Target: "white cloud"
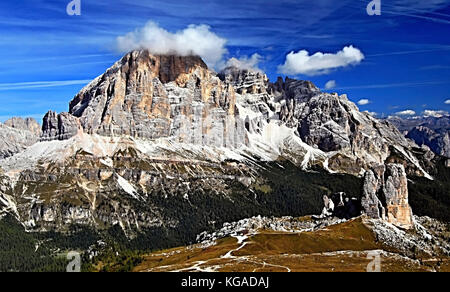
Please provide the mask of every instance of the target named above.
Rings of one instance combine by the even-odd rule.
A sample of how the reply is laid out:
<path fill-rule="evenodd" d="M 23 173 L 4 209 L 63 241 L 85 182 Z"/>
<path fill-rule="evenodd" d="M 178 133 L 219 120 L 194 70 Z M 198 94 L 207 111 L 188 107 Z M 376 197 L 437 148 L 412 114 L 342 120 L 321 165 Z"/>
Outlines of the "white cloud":
<path fill-rule="evenodd" d="M 446 111 L 440 110 L 434 111 L 436 110 L 425 110 L 423 113 L 424 116 L 440 118 L 440 117 L 449 115 L 450 114 Z"/>
<path fill-rule="evenodd" d="M 367 105 L 371 103 L 370 100 L 366 99 L 362 99 L 358 101 L 358 105 L 363 105 L 361 106 L 366 105 Z"/>
<path fill-rule="evenodd" d="M 401 111 L 396 113 L 396 115 L 403 116 L 411 116 L 416 115 L 416 112 L 412 110 L 404 110 L 406 111 Z"/>
<path fill-rule="evenodd" d="M 41 88 L 60 87 L 67 86 L 84 84 L 88 84 L 92 80 L 67 80 L 63 81 L 42 81 L 28 82 L 6 83 L 0 83 L 0 91 L 13 90 L 30 89 Z"/>
<path fill-rule="evenodd" d="M 348 46 L 334 54 L 318 52 L 311 56 L 308 51 L 302 50 L 296 53 L 293 51 L 286 56 L 286 60 L 284 64 L 279 66 L 278 69 L 279 73 L 296 75 L 301 74 L 311 76 L 327 74 L 332 70 L 358 64 L 364 59 L 363 53 L 358 49 L 352 46 Z"/>
<path fill-rule="evenodd" d="M 194 55 L 200 56 L 208 65 L 213 67 L 223 60 L 223 56 L 227 53 L 226 44 L 227 40 L 220 37 L 211 31 L 209 26 L 205 25 L 190 25 L 183 30 L 178 31 L 174 33 L 168 31 L 160 27 L 157 23 L 150 21 L 145 26 L 123 36 L 117 37 L 117 48 L 120 52 L 125 53 L 133 50 L 142 49 L 147 49 L 154 54 L 175 54 L 183 56 Z"/>
<path fill-rule="evenodd" d="M 366 113 L 372 116 L 373 117 L 379 116 L 378 115 L 378 113 L 374 112 L 366 111 L 363 112 Z"/>
<path fill-rule="evenodd" d="M 337 85 L 336 81 L 335 80 L 332 80 L 328 81 L 325 85 L 325 89 L 328 90 L 335 88 Z"/>
<path fill-rule="evenodd" d="M 444 103 L 448 105 L 450 105 L 450 99 L 449 99 L 444 102 Z"/>
<path fill-rule="evenodd" d="M 245 56 L 241 57 L 238 59 L 233 57 L 226 62 L 223 67 L 225 68 L 230 67 L 236 67 L 242 70 L 261 71 L 258 66 L 260 62 L 261 62 L 263 58 L 259 54 L 255 53 L 251 57 Z"/>

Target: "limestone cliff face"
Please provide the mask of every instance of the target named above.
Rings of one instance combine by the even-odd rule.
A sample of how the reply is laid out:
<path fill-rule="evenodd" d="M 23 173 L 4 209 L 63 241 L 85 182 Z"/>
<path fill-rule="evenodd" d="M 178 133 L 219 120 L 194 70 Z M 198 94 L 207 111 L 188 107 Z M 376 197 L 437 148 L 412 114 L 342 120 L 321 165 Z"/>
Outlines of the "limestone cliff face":
<path fill-rule="evenodd" d="M 40 127 L 36 120 L 29 118 L 24 119 L 17 117 L 15 117 L 8 120 L 3 124 L 0 123 L 0 159 L 6 158 L 11 156 L 24 150 L 28 147 L 38 142 L 39 138 L 41 132 Z"/>
<path fill-rule="evenodd" d="M 205 64 L 199 57 L 193 56 L 182 57 L 176 56 L 153 56 L 146 50 L 130 52 L 113 66 L 81 91 L 70 103 L 70 114 L 78 118 L 85 132 L 108 136 L 117 136 L 124 135 L 149 139 L 154 139 L 168 137 L 174 137 L 182 142 L 209 145 L 228 146 L 242 143 L 235 137 L 244 134 L 235 132 L 237 123 L 235 106 L 236 102 L 234 90 L 231 85 L 223 83 Z"/>
<path fill-rule="evenodd" d="M 413 140 L 420 145 L 425 145 L 429 147 L 435 153 L 446 157 L 450 157 L 450 125 L 447 125 L 447 129 L 442 129 L 434 130 L 425 126 L 419 126 L 415 127 L 407 133 L 406 137 Z"/>
<path fill-rule="evenodd" d="M 376 169 L 367 171 L 365 176 L 362 203 L 364 211 L 369 217 L 376 219 L 382 219 L 401 228 L 410 229 L 414 227 L 412 211 L 408 201 L 408 185 L 407 176 L 403 165 L 393 164 L 387 164 L 386 167 L 380 167 Z"/>
<path fill-rule="evenodd" d="M 349 101 L 346 95 L 339 95 L 335 93 L 323 93 L 309 81 L 299 81 L 287 78 L 284 82 L 280 78 L 272 87 L 274 94 L 279 95 L 282 101 L 282 106 L 280 114 L 280 119 L 289 126 L 296 128 L 298 135 L 304 142 L 325 152 L 336 152 L 335 156 L 331 157 L 329 163 L 330 168 L 337 171 L 344 168 L 349 172 L 358 173 L 363 169 L 368 169 L 384 163 L 391 154 L 390 145 L 404 149 L 408 149 L 414 146 L 392 124 L 375 119 L 367 113 L 361 112 L 353 102 Z"/>
<path fill-rule="evenodd" d="M 5 121 L 4 125 L 19 130 L 23 130 L 28 131 L 32 133 L 36 136 L 39 136 L 41 133 L 41 128 L 38 122 L 33 118 L 28 118 L 14 117 Z"/>
<path fill-rule="evenodd" d="M 384 186 L 383 191 L 385 195 L 387 208 L 387 221 L 393 224 L 408 229 L 413 227 L 412 211 L 408 201 L 408 179 L 404 168 L 402 165 L 388 164 L 386 169 Z"/>
<path fill-rule="evenodd" d="M 81 126 L 79 120 L 73 116 L 68 113 L 64 113 L 58 114 L 52 111 L 50 111 L 44 116 L 43 120 L 41 141 L 62 140 L 69 139 L 75 135 L 81 130 Z"/>
<path fill-rule="evenodd" d="M 85 133 L 113 137 L 128 136 L 150 140 L 163 138 L 182 143 L 233 148 L 249 145 L 249 155 L 275 159 L 282 153 L 288 153 L 295 162 L 307 166 L 313 163 L 332 171 L 361 175 L 368 169 L 387 163 L 402 163 L 410 175 L 427 176 L 417 156 L 410 150 L 418 145 L 406 138 L 389 122 L 379 120 L 362 111 L 344 95 L 324 93 L 311 82 L 291 79 L 279 79 L 274 83 L 270 83 L 266 75 L 258 71 L 230 67 L 217 74 L 209 69 L 198 56 L 155 56 L 144 50 L 130 52 L 103 74 L 88 85 L 70 102 L 69 113 L 57 116 L 53 113 L 48 115 L 44 121 L 43 140 L 67 139 L 77 134 L 80 127 Z"/>
<path fill-rule="evenodd" d="M 220 72 L 219 77 L 227 83 L 232 84 L 238 94 L 244 95 L 245 94 L 268 94 L 269 79 L 266 74 L 258 71 L 245 69 L 243 70 L 236 67 L 228 67 Z"/>

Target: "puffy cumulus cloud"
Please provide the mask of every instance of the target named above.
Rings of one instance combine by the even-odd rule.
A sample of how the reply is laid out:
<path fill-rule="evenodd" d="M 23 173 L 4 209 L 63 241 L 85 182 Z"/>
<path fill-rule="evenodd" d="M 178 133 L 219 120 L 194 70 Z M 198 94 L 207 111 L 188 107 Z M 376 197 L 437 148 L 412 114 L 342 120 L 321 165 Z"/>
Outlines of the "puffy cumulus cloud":
<path fill-rule="evenodd" d="M 362 106 L 370 104 L 372 102 L 368 99 L 362 99 L 358 101 L 358 105 L 361 105 Z"/>
<path fill-rule="evenodd" d="M 160 27 L 157 23 L 150 21 L 145 26 L 125 35 L 117 37 L 117 49 L 123 53 L 138 49 L 147 49 L 154 54 L 175 54 L 183 56 L 194 55 L 200 56 L 210 66 L 215 67 L 218 63 L 222 61 L 224 56 L 227 52 L 226 45 L 227 40 L 220 37 L 211 31 L 210 27 L 206 25 L 190 25 L 185 29 L 172 33 Z"/>
<path fill-rule="evenodd" d="M 430 117 L 434 117 L 439 118 L 444 116 L 448 116 L 450 114 L 446 111 L 442 110 L 425 110 L 423 113 L 424 116 Z"/>
<path fill-rule="evenodd" d="M 328 90 L 335 88 L 337 85 L 336 81 L 335 80 L 332 80 L 328 81 L 325 85 L 325 89 Z"/>
<path fill-rule="evenodd" d="M 450 99 L 449 99 L 444 102 L 444 103 L 448 105 L 450 105 Z"/>
<path fill-rule="evenodd" d="M 244 70 L 256 71 L 261 72 L 261 69 L 259 69 L 259 63 L 263 60 L 262 56 L 256 53 L 249 57 L 247 56 L 243 56 L 239 58 L 240 59 L 234 57 L 230 59 L 223 65 L 222 66 L 223 68 L 234 67 Z"/>
<path fill-rule="evenodd" d="M 397 111 L 396 115 L 401 116 L 411 116 L 416 115 L 416 112 L 412 110 L 406 110 L 398 112 Z"/>
<path fill-rule="evenodd" d="M 293 51 L 286 56 L 285 64 L 278 66 L 278 72 L 284 74 L 289 74 L 296 75 L 301 74 L 311 76 L 327 74 L 331 71 L 336 69 L 358 64 L 365 58 L 363 53 L 359 49 L 352 46 L 347 46 L 335 54 L 318 52 L 312 55 L 306 50 L 302 50 L 296 53 Z"/>

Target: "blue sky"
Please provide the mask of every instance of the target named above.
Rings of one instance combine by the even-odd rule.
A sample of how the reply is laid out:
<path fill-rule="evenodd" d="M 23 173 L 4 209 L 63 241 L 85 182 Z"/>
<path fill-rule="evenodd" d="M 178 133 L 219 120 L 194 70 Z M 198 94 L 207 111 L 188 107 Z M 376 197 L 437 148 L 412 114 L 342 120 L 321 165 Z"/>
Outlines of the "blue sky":
<path fill-rule="evenodd" d="M 191 24 L 211 26 L 210 31 L 227 41 L 225 58 L 250 56 L 256 53 L 263 57 L 258 67 L 266 72 L 272 81 L 280 74 L 279 66 L 285 63 L 287 53 L 305 50 L 312 54 L 319 52 L 335 54 L 347 46 L 352 46 L 364 53 L 364 59 L 358 63 L 330 70 L 321 75 L 290 74 L 288 76 L 312 81 L 322 89 L 328 81 L 335 80 L 336 86 L 329 90 L 348 94 L 349 98 L 356 102 L 366 98 L 369 104 L 361 105 L 359 109 L 377 113 L 381 116 L 409 110 L 419 114 L 426 110 L 450 111 L 450 105 L 445 103 L 450 97 L 450 0 L 382 0 L 382 16 L 368 16 L 365 9 L 370 0 L 283 0 L 279 1 L 253 0 L 229 0 L 225 1 L 205 0 L 94 0 L 81 0 L 82 16 L 68 16 L 65 9 L 70 0 L 1 0 L 0 5 L 0 53 L 3 59 L 0 63 L 0 122 L 11 116 L 30 116 L 40 119 L 48 110 L 67 111 L 69 101 L 90 80 L 101 74 L 123 55 L 117 50 L 116 39 L 145 25 L 149 20 L 171 32 L 181 31 Z"/>

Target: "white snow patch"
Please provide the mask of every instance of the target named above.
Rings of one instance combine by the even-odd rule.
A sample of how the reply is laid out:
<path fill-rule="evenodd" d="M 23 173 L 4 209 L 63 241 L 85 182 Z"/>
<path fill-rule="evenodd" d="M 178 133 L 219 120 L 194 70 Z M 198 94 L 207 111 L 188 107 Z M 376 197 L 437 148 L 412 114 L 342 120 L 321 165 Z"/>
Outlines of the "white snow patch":
<path fill-rule="evenodd" d="M 106 166 L 113 168 L 113 163 L 112 159 L 108 157 L 109 158 L 104 159 L 100 159 L 100 163 L 101 163 Z"/>
<path fill-rule="evenodd" d="M 138 199 L 137 195 L 137 191 L 135 189 L 129 182 L 119 175 L 117 175 L 117 181 L 121 188 L 127 193 L 131 196 L 136 199 Z"/>

